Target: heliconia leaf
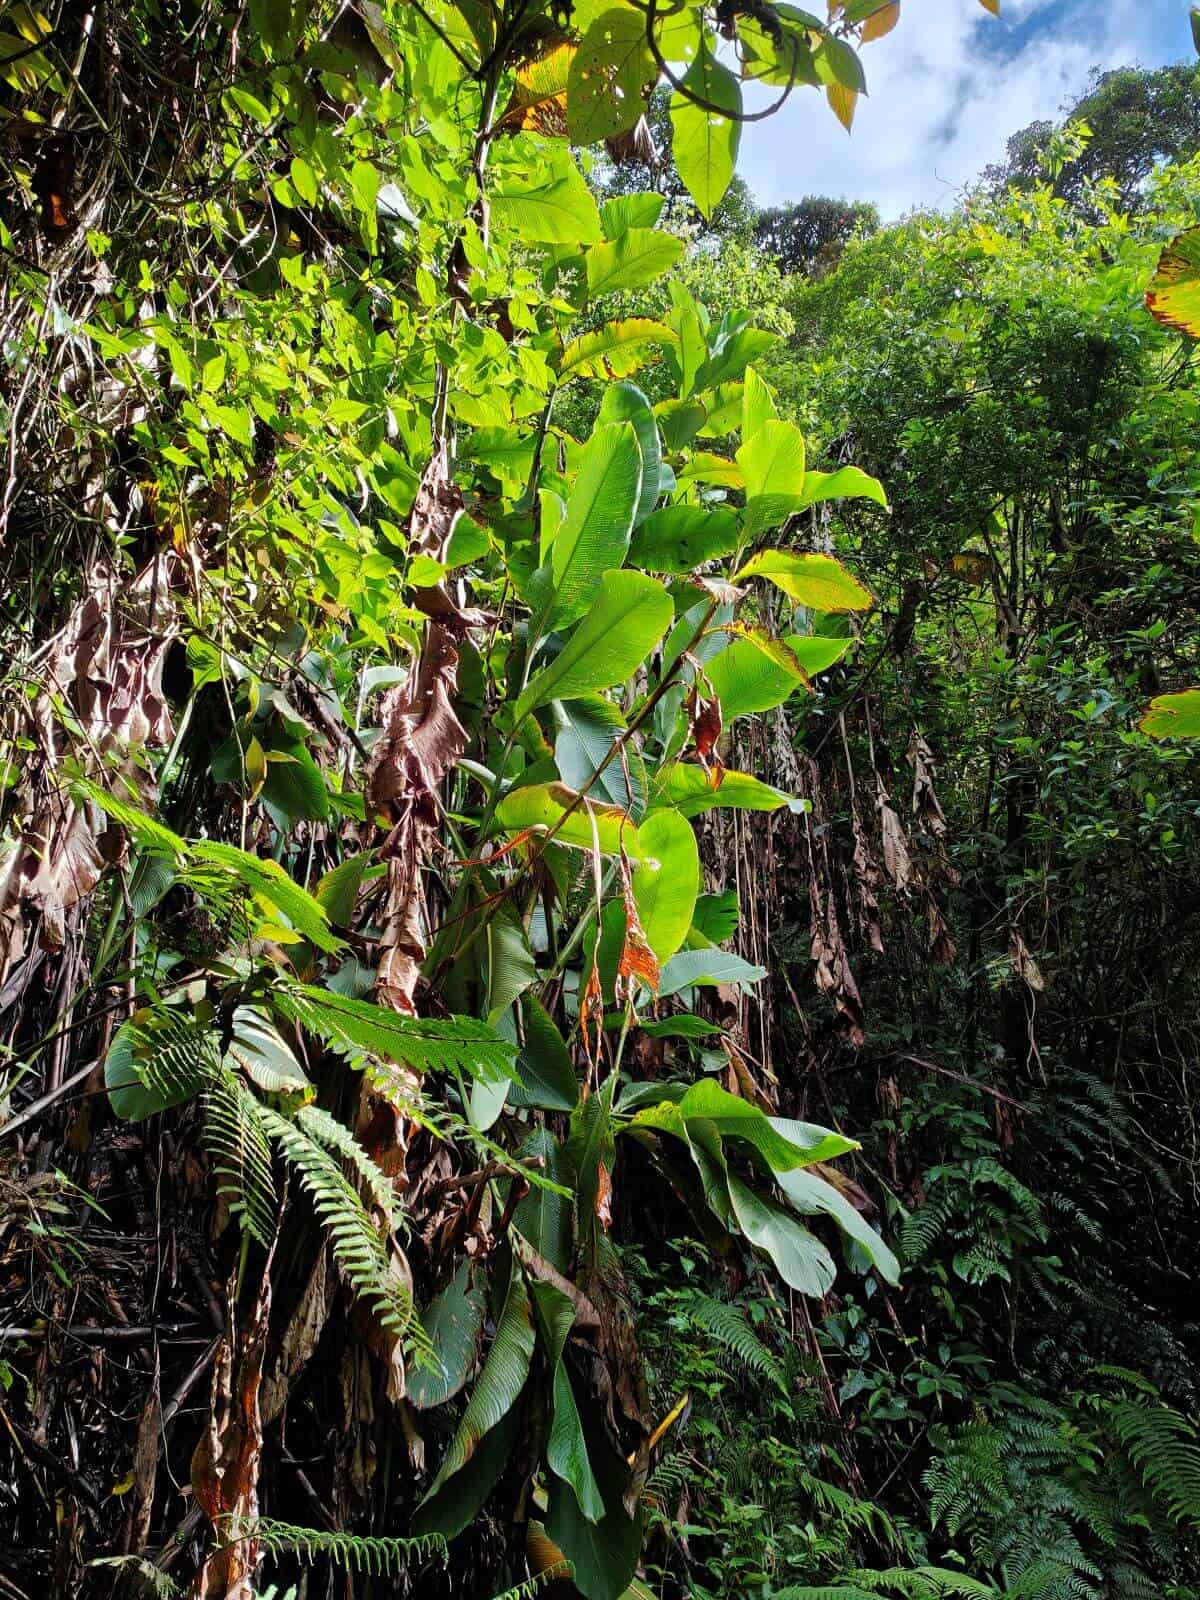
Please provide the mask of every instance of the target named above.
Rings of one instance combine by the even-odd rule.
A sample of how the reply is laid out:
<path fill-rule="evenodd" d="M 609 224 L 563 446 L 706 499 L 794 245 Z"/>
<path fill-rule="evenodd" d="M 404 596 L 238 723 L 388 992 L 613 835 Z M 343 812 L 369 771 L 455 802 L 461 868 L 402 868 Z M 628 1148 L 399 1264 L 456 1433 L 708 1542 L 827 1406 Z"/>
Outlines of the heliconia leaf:
<path fill-rule="evenodd" d="M 1145 303 L 1152 316 L 1164 326 L 1193 338 L 1200 338 L 1200 227 L 1193 227 L 1177 235 L 1163 250 L 1155 273 L 1146 290 Z"/>
<path fill-rule="evenodd" d="M 589 295 L 595 296 L 643 287 L 654 282 L 677 262 L 684 249 L 683 240 L 653 228 L 630 227 L 613 240 L 594 245 L 585 253 L 585 269 Z"/>
<path fill-rule="evenodd" d="M 653 813 L 640 827 L 640 840 L 645 859 L 634 871 L 632 888 L 645 937 L 658 962 L 665 962 L 681 947 L 690 927 L 701 880 L 698 848 L 694 830 L 686 819 L 676 811 L 665 809 Z"/>
<path fill-rule="evenodd" d="M 813 471 L 807 472 L 798 510 L 823 501 L 838 499 L 861 498 L 870 499 L 885 509 L 889 509 L 885 491 L 879 481 L 857 468 L 850 465 L 831 473 Z"/>
<path fill-rule="evenodd" d="M 727 769 L 719 785 L 714 785 L 708 773 L 701 767 L 689 762 L 676 762 L 659 775 L 650 802 L 652 810 L 661 805 L 673 806 L 686 817 L 694 817 L 712 809 L 734 809 L 771 812 L 797 803 L 790 796 L 748 774 Z"/>
<path fill-rule="evenodd" d="M 756 1193 L 732 1171 L 727 1174 L 730 1198 L 737 1223 L 746 1238 L 769 1255 L 784 1281 L 798 1292 L 816 1298 L 822 1297 L 831 1288 L 836 1276 L 836 1268 L 828 1250 L 817 1238 L 774 1202 Z"/>
<path fill-rule="evenodd" d="M 513 790 L 501 800 L 496 811 L 497 822 L 504 831 L 516 835 L 532 829 L 538 832 L 551 832 L 556 843 L 590 851 L 595 840 L 603 854 L 618 855 L 623 847 L 630 858 L 642 859 L 643 849 L 637 826 L 622 809 L 585 798 L 581 800 L 577 792 L 560 783 L 542 783 Z"/>
<path fill-rule="evenodd" d="M 764 550 L 751 557 L 735 575 L 735 581 L 753 577 L 765 578 L 797 602 L 811 609 L 829 612 L 869 610 L 874 603 L 872 594 L 834 558 L 826 555 L 779 550 Z"/>
<path fill-rule="evenodd" d="M 430 1503 L 444 1484 L 470 1460 L 486 1434 L 513 1410 L 528 1376 L 535 1343 L 531 1306 L 522 1271 L 513 1259 L 505 1300 L 490 1348 L 447 1454 L 420 1505 Z"/>
<path fill-rule="evenodd" d="M 577 620 L 594 603 L 602 574 L 623 564 L 641 495 L 642 457 L 634 427 L 629 421 L 598 425 L 582 452 L 575 482 L 568 497 L 565 516 L 549 549 L 553 594 L 546 626 L 560 629 Z"/>
<path fill-rule="evenodd" d="M 571 63 L 568 85 L 567 116 L 572 142 L 585 146 L 617 135 L 633 127 L 643 113 L 659 72 L 647 42 L 645 20 L 641 12 L 631 7 L 613 7 L 605 11 L 587 27 Z"/>
<path fill-rule="evenodd" d="M 641 489 L 633 521 L 634 528 L 641 524 L 653 510 L 661 491 L 662 473 L 662 449 L 655 418 L 648 399 L 638 387 L 628 380 L 608 385 L 603 395 L 597 423 L 608 424 L 625 423 L 632 426 L 636 435 L 641 458 Z"/>
<path fill-rule="evenodd" d="M 605 1504 L 593 1472 L 569 1374 L 563 1356 L 568 1336 L 575 1319 L 575 1306 L 568 1295 L 551 1283 L 536 1280 L 531 1287 L 546 1350 L 547 1364 L 552 1375 L 552 1417 L 546 1459 L 552 1471 L 573 1489 L 581 1513 L 589 1522 L 598 1523 L 605 1515 Z"/>
<path fill-rule="evenodd" d="M 1158 696 L 1153 699 L 1138 725 L 1141 731 L 1159 738 L 1200 739 L 1200 689 L 1191 689 L 1182 692 Z"/>
<path fill-rule="evenodd" d="M 829 1160 L 859 1148 L 857 1143 L 820 1126 L 768 1116 L 755 1105 L 729 1092 L 712 1078 L 704 1078 L 691 1085 L 680 1099 L 642 1109 L 633 1119 L 635 1125 L 657 1127 L 678 1134 L 679 1123 L 709 1126 L 722 1138 L 736 1137 L 750 1144 L 763 1159 L 772 1173 L 784 1172 Z M 683 952 L 702 956 L 711 952 Z"/>
<path fill-rule="evenodd" d="M 597 694 L 556 702 L 556 714 L 563 721 L 555 740 L 555 763 L 563 783 L 573 790 L 584 790 L 615 744 L 627 732 L 627 725 L 617 706 Z M 644 812 L 647 800 L 647 777 L 642 754 L 631 740 L 625 744 L 624 755 L 609 760 L 588 791 L 593 800 L 616 807 L 638 819 Z"/>
<path fill-rule="evenodd" d="M 774 399 L 768 386 L 752 366 L 747 366 L 743 382 L 741 431 L 743 444 L 748 443 L 766 423 L 778 418 Z"/>
<path fill-rule="evenodd" d="M 775 1172 L 776 1181 L 794 1208 L 802 1214 L 809 1215 L 824 1213 L 834 1218 L 842 1230 L 860 1246 L 872 1264 L 887 1282 L 897 1285 L 900 1275 L 899 1264 L 896 1257 L 877 1232 L 834 1185 L 814 1172 L 799 1168 Z"/>
<path fill-rule="evenodd" d="M 443 1404 L 463 1387 L 474 1364 L 483 1322 L 485 1298 L 481 1290 L 471 1285 L 472 1262 L 465 1258 L 451 1281 L 423 1312 L 420 1319 L 432 1352 L 432 1362 L 412 1369 L 407 1376 L 406 1397 L 417 1408 L 426 1409 Z"/>
<path fill-rule="evenodd" d="M 655 572 L 690 574 L 707 562 L 732 554 L 741 538 L 738 520 L 732 511 L 721 507 L 710 509 L 698 506 L 670 505 L 653 512 L 635 532 L 630 549 L 630 559 L 639 567 Z"/>
<path fill-rule="evenodd" d="M 767 975 L 766 969 L 752 964 L 733 954 L 714 948 L 681 950 L 665 963 L 660 974 L 658 997 L 663 998 L 694 986 L 709 987 L 756 983 Z"/>
<path fill-rule="evenodd" d="M 611 571 L 603 575 L 592 609 L 583 617 L 557 657 L 535 675 L 517 701 L 514 714 L 518 722 L 532 710 L 554 698 L 562 699 L 609 687 L 630 677 L 647 659 L 674 618 L 671 597 L 659 582 L 639 572 Z"/>
<path fill-rule="evenodd" d="M 670 112 L 673 132 L 672 147 L 677 172 L 702 214 L 710 219 L 724 195 L 733 176 L 740 136 L 741 87 L 732 72 L 720 62 L 706 40 L 681 81 L 687 93 L 676 91 L 671 97 Z M 734 113 L 734 118 L 718 116 L 711 107 Z"/>
<path fill-rule="evenodd" d="M 620 378 L 628 375 L 653 358 L 654 348 L 676 342 L 678 336 L 663 323 L 648 318 L 628 318 L 608 323 L 571 341 L 565 348 L 559 363 L 559 378 Z"/>
<path fill-rule="evenodd" d="M 292 1051 L 268 1016 L 256 1008 L 243 1005 L 236 1008 L 233 1015 L 231 1035 L 226 1050 L 226 1061 L 241 1071 L 264 1092 L 300 1095 L 307 1099 L 314 1098 L 315 1091 Z"/>
<path fill-rule="evenodd" d="M 744 536 L 748 542 L 766 528 L 780 524 L 803 503 L 806 477 L 805 441 L 800 429 L 791 422 L 768 420 L 761 423 L 736 452 L 736 459 L 744 479 L 746 498 Z"/>
<path fill-rule="evenodd" d="M 738 465 L 711 452 L 696 451 L 685 466 L 677 474 L 677 482 L 682 483 L 694 481 L 712 484 L 725 488 L 740 489 L 745 487 L 741 469 Z"/>
<path fill-rule="evenodd" d="M 768 710 L 781 704 L 807 683 L 807 672 L 787 647 L 772 651 L 761 646 L 772 642 L 752 635 L 734 640 L 704 664 L 712 688 L 718 698 L 726 723 L 741 715 Z"/>
<path fill-rule="evenodd" d="M 522 1002 L 525 1041 L 517 1056 L 516 1076 L 510 1098 L 514 1105 L 531 1105 L 550 1110 L 571 1110 L 579 1100 L 579 1088 L 569 1051 L 553 1020 L 536 995 L 529 993 Z M 550 1191 L 538 1191 L 548 1198 Z"/>

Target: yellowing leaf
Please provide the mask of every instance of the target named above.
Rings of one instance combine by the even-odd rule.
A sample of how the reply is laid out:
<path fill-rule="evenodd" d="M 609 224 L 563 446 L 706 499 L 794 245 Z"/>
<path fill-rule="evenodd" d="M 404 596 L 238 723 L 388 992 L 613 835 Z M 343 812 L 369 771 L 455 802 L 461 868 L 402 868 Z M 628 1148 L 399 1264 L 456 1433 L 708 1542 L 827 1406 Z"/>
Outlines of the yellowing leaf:
<path fill-rule="evenodd" d="M 1175 237 L 1162 253 L 1155 274 L 1146 290 L 1145 303 L 1151 314 L 1164 326 L 1194 338 L 1200 338 L 1200 227 L 1186 230 Z"/>
<path fill-rule="evenodd" d="M 900 17 L 900 0 L 892 0 L 892 3 L 885 5 L 879 10 L 873 13 L 866 21 L 861 34 L 861 42 L 865 44 L 886 36 L 896 25 Z"/>
<path fill-rule="evenodd" d="M 570 342 L 564 350 L 559 366 L 560 377 L 600 377 L 617 378 L 627 376 L 653 358 L 653 347 L 676 342 L 678 336 L 664 324 L 647 318 L 631 318 L 609 323 Z"/>
<path fill-rule="evenodd" d="M 793 599 L 811 609 L 829 612 L 868 610 L 875 603 L 872 594 L 834 558 L 826 555 L 778 550 L 765 550 L 751 557 L 735 575 L 735 581 L 750 577 L 765 578 Z"/>
<path fill-rule="evenodd" d="M 1191 689 L 1179 693 L 1156 696 L 1151 703 L 1138 725 L 1142 731 L 1158 738 L 1177 738 L 1200 739 L 1200 689 Z"/>
<path fill-rule="evenodd" d="M 569 71 L 578 46 L 563 42 L 544 55 L 523 65 L 518 69 L 511 98 L 500 125 L 512 131 L 532 131 L 547 137 L 567 137 L 567 87 Z"/>
<path fill-rule="evenodd" d="M 826 97 L 830 107 L 848 133 L 851 131 L 858 96 L 857 92 L 840 83 L 831 83 L 826 85 Z"/>

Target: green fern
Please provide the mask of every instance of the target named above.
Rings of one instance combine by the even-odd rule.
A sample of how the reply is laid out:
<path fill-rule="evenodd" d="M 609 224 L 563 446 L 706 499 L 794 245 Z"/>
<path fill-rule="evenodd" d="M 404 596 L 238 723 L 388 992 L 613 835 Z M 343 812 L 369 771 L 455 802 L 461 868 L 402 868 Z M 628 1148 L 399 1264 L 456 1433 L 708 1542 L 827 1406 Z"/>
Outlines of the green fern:
<path fill-rule="evenodd" d="M 278 1226 L 278 1199 L 273 1170 L 273 1157 L 263 1107 L 232 1072 L 219 1066 L 202 1097 L 203 1118 L 200 1142 L 210 1157 L 219 1193 L 252 1238 L 268 1248 Z"/>
<path fill-rule="evenodd" d="M 311 1139 L 335 1155 L 339 1155 L 353 1167 L 373 1203 L 380 1211 L 390 1232 L 396 1227 L 393 1183 L 354 1137 L 350 1130 L 329 1113 L 314 1105 L 304 1105 L 296 1114 L 296 1122 Z"/>
<path fill-rule="evenodd" d="M 1111 1404 L 1108 1414 L 1112 1427 L 1148 1487 L 1167 1508 L 1176 1521 L 1200 1527 L 1200 1450 L 1195 1429 L 1183 1417 L 1165 1405 L 1118 1399 Z"/>
<path fill-rule="evenodd" d="M 736 1307 L 706 1296 L 698 1296 L 689 1307 L 690 1318 L 701 1329 L 734 1354 L 748 1370 L 768 1378 L 786 1393 L 786 1385 L 781 1363 L 751 1328 L 743 1311 Z"/>
<path fill-rule="evenodd" d="M 319 1530 L 268 1519 L 258 1519 L 251 1523 L 229 1521 L 221 1529 L 230 1544 L 253 1538 L 265 1554 L 275 1558 L 292 1553 L 306 1563 L 322 1557 L 350 1571 L 378 1577 L 399 1575 L 406 1571 L 410 1562 L 426 1562 L 435 1558 L 447 1559 L 446 1541 L 437 1533 L 408 1538 L 367 1536 L 336 1530 Z"/>
<path fill-rule="evenodd" d="M 89 1568 L 108 1568 L 131 1578 L 141 1586 L 143 1592 L 157 1600 L 173 1600 L 183 1592 L 168 1573 L 162 1571 L 146 1558 L 138 1555 L 130 1554 L 95 1558 L 86 1563 Z"/>

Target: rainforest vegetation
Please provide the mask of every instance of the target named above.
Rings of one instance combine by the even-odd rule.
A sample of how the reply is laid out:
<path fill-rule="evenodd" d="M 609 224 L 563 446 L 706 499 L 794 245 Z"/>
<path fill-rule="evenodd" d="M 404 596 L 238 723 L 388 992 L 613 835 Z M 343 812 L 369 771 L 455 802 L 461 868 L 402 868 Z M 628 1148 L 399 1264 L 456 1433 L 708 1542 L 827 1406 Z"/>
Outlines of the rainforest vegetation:
<path fill-rule="evenodd" d="M 1200 1205 L 1200 791 L 1200 68 L 1099 74 L 1059 120 L 1013 131 L 1006 158 L 941 210 L 890 223 L 795 151 L 797 203 L 763 210 L 735 169 L 746 118 L 839 119 L 850 135 L 874 66 L 903 36 L 910 0 L 833 0 L 818 16 L 775 0 L 21 0 L 0 9 L 0 1599 L 186 1595 L 198 1600 L 524 1600 L 1196 1600 L 1200 1593 Z"/>

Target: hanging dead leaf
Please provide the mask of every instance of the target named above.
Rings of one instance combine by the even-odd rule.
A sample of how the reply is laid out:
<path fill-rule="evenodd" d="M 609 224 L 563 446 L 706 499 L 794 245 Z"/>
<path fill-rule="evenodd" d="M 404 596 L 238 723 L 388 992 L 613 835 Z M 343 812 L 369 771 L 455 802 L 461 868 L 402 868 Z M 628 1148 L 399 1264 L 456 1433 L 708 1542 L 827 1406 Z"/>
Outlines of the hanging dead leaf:
<path fill-rule="evenodd" d="M 880 820 L 883 863 L 888 875 L 897 889 L 905 890 L 915 875 L 906 837 L 898 815 L 892 806 L 881 776 L 876 773 L 877 791 L 876 805 Z"/>

